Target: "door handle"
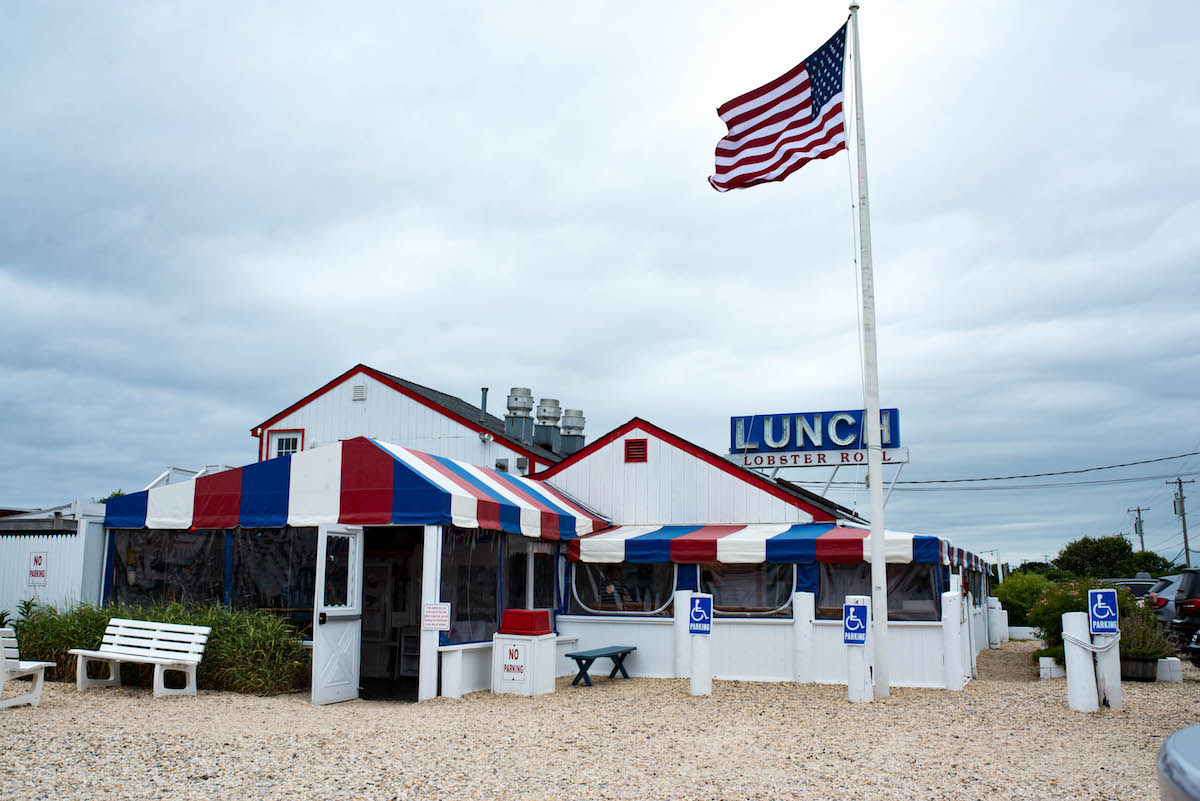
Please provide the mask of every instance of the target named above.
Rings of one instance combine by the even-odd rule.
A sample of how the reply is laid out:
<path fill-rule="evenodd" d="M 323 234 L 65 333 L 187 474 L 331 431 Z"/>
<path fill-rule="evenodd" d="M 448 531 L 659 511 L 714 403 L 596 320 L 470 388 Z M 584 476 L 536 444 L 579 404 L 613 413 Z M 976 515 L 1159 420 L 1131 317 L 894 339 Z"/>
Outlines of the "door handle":
<path fill-rule="evenodd" d="M 327 624 L 327 616 L 326 612 L 320 612 L 318 618 L 318 623 L 322 625 Z"/>

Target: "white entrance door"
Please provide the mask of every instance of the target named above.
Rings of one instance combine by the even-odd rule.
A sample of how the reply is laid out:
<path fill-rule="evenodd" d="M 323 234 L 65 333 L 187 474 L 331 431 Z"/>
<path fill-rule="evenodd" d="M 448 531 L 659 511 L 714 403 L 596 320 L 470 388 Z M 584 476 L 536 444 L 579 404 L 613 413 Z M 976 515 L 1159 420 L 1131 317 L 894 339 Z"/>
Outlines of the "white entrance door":
<path fill-rule="evenodd" d="M 316 574 L 312 671 L 312 704 L 328 704 L 357 698 L 360 677 L 363 551 L 363 532 L 361 528 L 338 526 L 321 526 L 318 530 L 317 566 Z"/>

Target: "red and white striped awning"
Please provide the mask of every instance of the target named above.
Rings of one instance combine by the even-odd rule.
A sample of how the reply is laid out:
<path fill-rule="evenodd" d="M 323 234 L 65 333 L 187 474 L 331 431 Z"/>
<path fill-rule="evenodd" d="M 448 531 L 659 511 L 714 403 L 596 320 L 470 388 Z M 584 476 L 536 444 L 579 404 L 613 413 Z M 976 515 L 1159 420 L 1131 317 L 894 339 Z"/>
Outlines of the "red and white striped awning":
<path fill-rule="evenodd" d="M 605 528 L 606 521 L 549 484 L 361 437 L 190 480 L 114 498 L 107 503 L 105 525 L 110 528 L 201 529 L 252 527 L 313 526 L 325 524 L 379 525 L 450 525 L 466 528 L 485 528 L 549 540 L 567 540 Z"/>
<path fill-rule="evenodd" d="M 871 561 L 870 531 L 863 528 L 826 523 L 804 524 L 779 524 L 707 525 L 630 525 L 616 527 L 574 540 L 568 545 L 568 558 L 574 561 L 606 563 L 763 563 L 846 563 Z M 936 537 L 889 531 L 885 533 L 884 548 L 886 562 L 966 565 L 969 569 L 984 570 L 988 567 L 983 560 Z"/>

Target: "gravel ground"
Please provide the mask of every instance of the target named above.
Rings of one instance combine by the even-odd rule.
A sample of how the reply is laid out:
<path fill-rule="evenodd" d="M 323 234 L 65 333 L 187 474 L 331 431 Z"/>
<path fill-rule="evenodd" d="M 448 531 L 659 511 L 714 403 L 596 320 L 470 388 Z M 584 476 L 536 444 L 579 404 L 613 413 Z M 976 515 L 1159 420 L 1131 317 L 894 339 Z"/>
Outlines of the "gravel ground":
<path fill-rule="evenodd" d="M 49 684 L 40 707 L 0 710 L 0 798 L 161 798 L 642 799 L 794 798 L 799 799 L 1156 799 L 1155 756 L 1162 739 L 1175 728 L 1200 722 L 1200 671 L 1185 663 L 1185 683 L 1123 684 L 1124 710 L 1077 714 L 1067 708 L 1065 679 L 1039 682 L 1028 654 L 1036 644 L 1014 642 L 980 655 L 980 676 L 961 693 L 900 688 L 887 700 L 851 706 L 842 687 L 716 681 L 710 698 L 691 698 L 686 680 L 599 680 L 594 688 L 573 688 L 562 678 L 555 694 L 535 699 L 477 693 L 460 700 L 440 699 L 420 705 L 356 701 L 318 709 L 301 696 L 262 698 L 206 691 L 193 698 L 155 699 L 144 689 L 94 689 L 81 696 L 68 684 Z"/>

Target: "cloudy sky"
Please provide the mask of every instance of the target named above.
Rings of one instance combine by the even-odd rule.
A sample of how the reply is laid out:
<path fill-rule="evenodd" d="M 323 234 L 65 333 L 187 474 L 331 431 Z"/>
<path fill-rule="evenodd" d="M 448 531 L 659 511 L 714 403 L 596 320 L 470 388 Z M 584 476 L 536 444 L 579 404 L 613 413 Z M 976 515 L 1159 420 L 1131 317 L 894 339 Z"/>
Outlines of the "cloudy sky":
<path fill-rule="evenodd" d="M 730 415 L 853 408 L 862 404 L 849 164 L 845 154 L 806 167 L 785 182 L 722 195 L 708 187 L 721 103 L 784 72 L 825 41 L 846 17 L 844 2 L 766 3 L 617 3 L 5 4 L 0 15 L 0 411 L 0 505 L 41 506 L 143 487 L 167 465 L 246 464 L 256 456 L 249 428 L 360 361 L 474 401 L 482 385 L 500 397 L 515 384 L 584 409 L 593 438 L 636 415 L 723 453 Z M 1198 451 L 1200 201 L 1198 11 L 1183 3 L 1164 16 L 1130 3 L 866 3 L 861 19 L 883 405 L 899 407 L 911 459 L 902 481 L 1065 471 Z M 1002 486 L 1140 478 L 1108 485 L 928 492 L 899 485 L 888 505 L 887 527 L 945 535 L 974 550 L 996 549 L 1006 562 L 1038 557 L 1081 535 L 1133 531 L 1127 507 L 1145 506 L 1147 545 L 1171 557 L 1183 546 L 1165 478 L 1200 472 L 1199 457 Z M 866 511 L 866 491 L 840 487 L 832 497 Z M 824 481 L 827 474 L 793 471 L 793 480 Z"/>

